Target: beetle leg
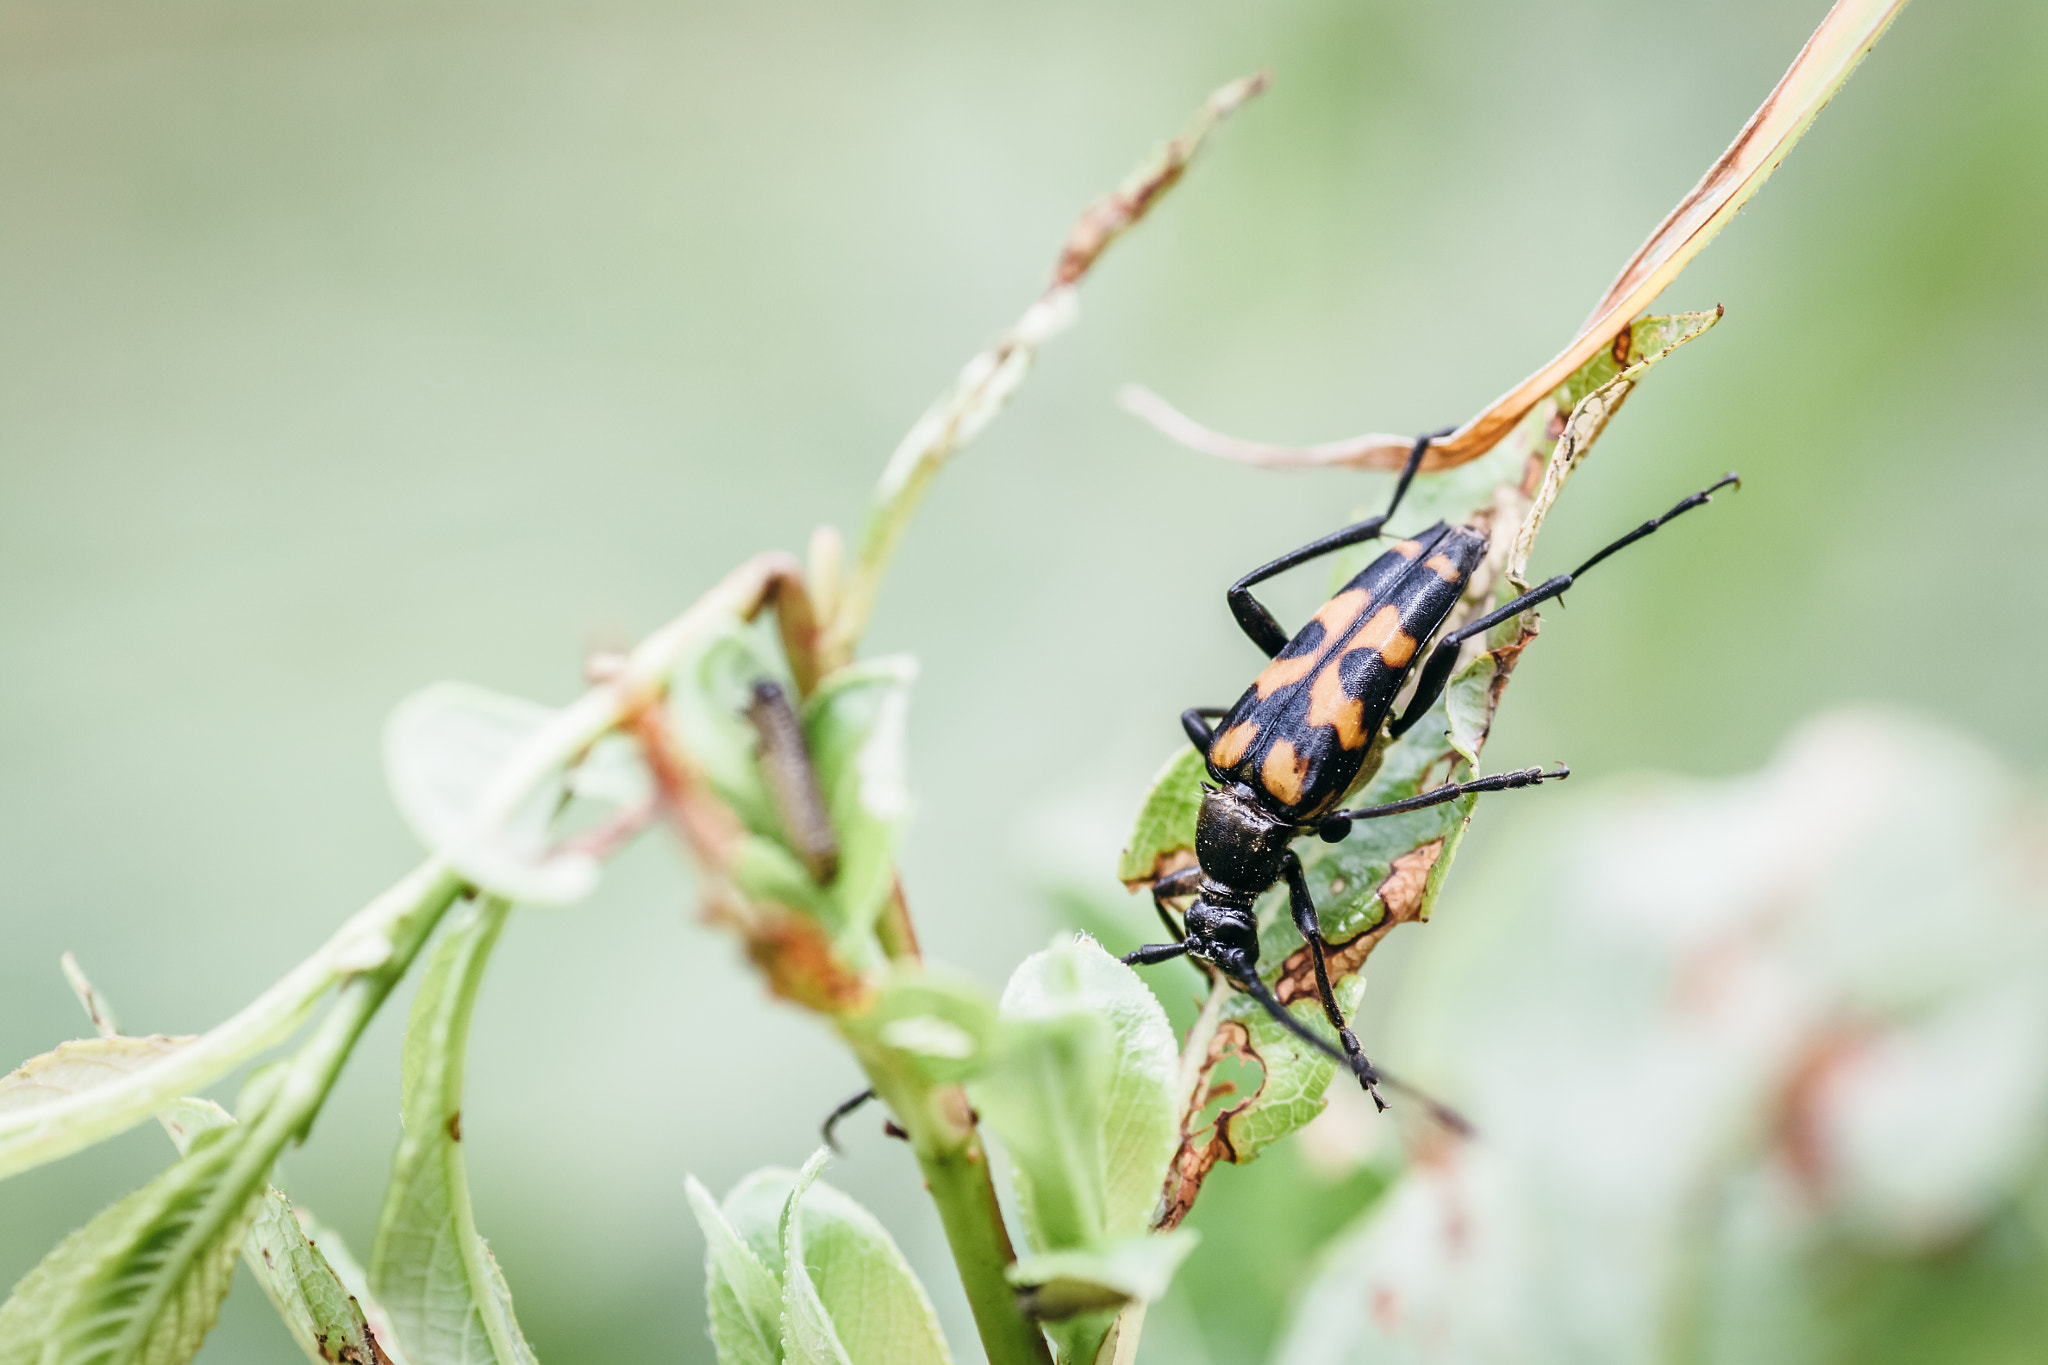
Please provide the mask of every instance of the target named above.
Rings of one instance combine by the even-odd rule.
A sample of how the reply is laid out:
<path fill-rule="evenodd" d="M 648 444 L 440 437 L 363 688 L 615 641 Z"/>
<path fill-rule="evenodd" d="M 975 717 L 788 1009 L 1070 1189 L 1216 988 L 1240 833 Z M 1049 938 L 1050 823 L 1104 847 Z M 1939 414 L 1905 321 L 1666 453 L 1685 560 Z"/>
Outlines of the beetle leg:
<path fill-rule="evenodd" d="M 1226 714 L 1229 708 L 1213 707 L 1198 707 L 1185 709 L 1181 714 L 1181 722 L 1185 733 L 1198 752 L 1206 759 L 1213 737 L 1213 731 L 1206 721 Z"/>
<path fill-rule="evenodd" d="M 1387 1106 L 1376 1090 L 1379 1074 L 1366 1057 L 1358 1040 L 1335 1001 L 1326 963 L 1326 944 L 1299 857 L 1289 850 L 1281 869 L 1288 886 L 1290 906 L 1295 924 L 1310 949 L 1319 1000 L 1327 1019 L 1336 1031 L 1344 1050 L 1346 1060 L 1360 1084 L 1379 1110 Z"/>
<path fill-rule="evenodd" d="M 1166 904 L 1169 899 L 1197 893 L 1203 873 L 1197 864 L 1155 879 L 1150 888 L 1155 910 L 1170 936 L 1177 942 L 1185 936 L 1183 927 L 1176 923 Z"/>
<path fill-rule="evenodd" d="M 1145 945 L 1119 959 L 1122 963 L 1129 966 L 1150 965 L 1185 955 L 1189 948 L 1184 940 L 1173 944 Z"/>
<path fill-rule="evenodd" d="M 1411 797 L 1375 806 L 1334 812 L 1324 820 L 1324 824 L 1374 818 L 1403 813 L 1448 802 L 1469 794 L 1509 790 L 1536 785 L 1545 780 L 1562 779 L 1569 776 L 1569 768 L 1561 764 L 1555 771 L 1532 768 L 1501 773 L 1460 783 L 1449 783 Z"/>
<path fill-rule="evenodd" d="M 840 1122 L 876 1097 L 874 1089 L 868 1088 L 851 1097 L 834 1108 L 822 1124 L 821 1131 L 824 1142 L 835 1154 L 841 1150 L 836 1138 L 835 1129 Z"/>
<path fill-rule="evenodd" d="M 1430 654 L 1407 711 L 1391 726 L 1392 737 L 1399 738 L 1425 715 L 1440 696 L 1455 665 L 1461 643 L 1548 600 L 1561 597 L 1579 577 L 1606 558 L 1650 534 L 1683 513 L 1711 501 L 1712 493 L 1732 484 L 1739 487 L 1739 478 L 1732 472 L 1705 489 L 1686 497 L 1664 514 L 1647 521 L 1600 550 L 1571 573 L 1558 575 L 1441 639 Z"/>
<path fill-rule="evenodd" d="M 1453 430 L 1449 428 L 1417 437 L 1386 512 L 1333 532 L 1263 565 L 1242 577 L 1229 589 L 1226 597 L 1233 615 L 1243 631 L 1269 657 L 1277 655 L 1290 638 L 1265 606 L 1251 596 L 1250 588 L 1286 570 L 1342 548 L 1377 538 L 1400 504 L 1431 442 Z"/>

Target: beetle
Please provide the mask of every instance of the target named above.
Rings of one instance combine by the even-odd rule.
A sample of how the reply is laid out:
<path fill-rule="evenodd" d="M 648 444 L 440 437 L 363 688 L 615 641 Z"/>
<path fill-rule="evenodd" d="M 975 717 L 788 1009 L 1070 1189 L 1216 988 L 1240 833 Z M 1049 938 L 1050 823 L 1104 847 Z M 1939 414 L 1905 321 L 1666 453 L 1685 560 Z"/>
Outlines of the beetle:
<path fill-rule="evenodd" d="M 1434 639 L 1462 598 L 1490 543 L 1485 530 L 1440 522 L 1390 547 L 1351 579 L 1290 638 L 1250 590 L 1273 576 L 1343 548 L 1375 540 L 1395 515 L 1431 443 L 1444 432 L 1426 433 L 1414 442 L 1385 512 L 1315 540 L 1246 574 L 1229 588 L 1226 601 L 1239 626 L 1270 661 L 1230 708 L 1190 708 L 1180 717 L 1187 736 L 1206 762 L 1207 778 L 1196 824 L 1196 864 L 1157 878 L 1151 888 L 1156 911 L 1175 941 L 1143 946 L 1121 959 L 1128 965 L 1147 965 L 1185 956 L 1213 967 L 1258 1001 L 1275 1020 L 1324 1053 L 1346 1063 L 1380 1109 L 1379 1084 L 1399 1085 L 1369 1062 L 1333 995 L 1317 912 L 1293 840 L 1312 834 L 1334 844 L 1349 835 L 1353 822 L 1404 813 L 1479 793 L 1517 789 L 1568 776 L 1569 769 L 1526 769 L 1443 785 L 1403 800 L 1357 809 L 1336 808 L 1377 769 L 1384 750 L 1426 715 L 1446 687 L 1463 643 L 1563 593 L 1592 567 L 1738 481 L 1733 472 L 1613 542 L 1579 566 Z M 1257 897 L 1284 880 L 1294 923 L 1310 949 L 1319 1004 L 1342 1044 L 1341 1053 L 1290 1015 L 1258 975 Z M 1427 649 L 1412 698 L 1397 718 L 1395 702 Z M 1177 926 L 1167 902 L 1192 894 L 1194 899 Z"/>

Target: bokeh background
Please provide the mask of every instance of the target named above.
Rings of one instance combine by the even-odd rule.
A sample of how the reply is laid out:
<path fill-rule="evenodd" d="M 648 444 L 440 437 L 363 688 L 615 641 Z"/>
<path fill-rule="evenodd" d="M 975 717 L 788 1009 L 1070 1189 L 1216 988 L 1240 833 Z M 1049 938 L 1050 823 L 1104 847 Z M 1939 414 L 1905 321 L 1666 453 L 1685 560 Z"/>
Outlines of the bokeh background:
<path fill-rule="evenodd" d="M 11 1064 L 83 1029 L 55 962 L 74 949 L 133 1031 L 201 1031 L 254 995 L 418 856 L 382 788 L 378 731 L 399 697 L 445 676 L 550 700 L 573 694 L 585 651 L 635 639 L 744 555 L 856 520 L 881 458 L 963 359 L 1033 297 L 1072 216 L 1225 79 L 1263 64 L 1276 77 L 1150 222 L 1112 252 L 1014 408 L 940 481 L 905 546 L 869 643 L 923 660 L 911 734 L 921 808 L 905 871 L 928 952 L 995 982 L 1062 925 L 1145 922 L 1110 877 L 1122 829 L 1189 704 L 1228 700 L 1256 660 L 1222 606 L 1232 576 L 1339 523 L 1371 490 L 1361 475 L 1255 473 L 1177 450 L 1114 408 L 1114 386 L 1140 379 L 1227 431 L 1297 441 L 1459 421 L 1559 348 L 1626 256 L 1747 118 L 1826 8 L 1819 0 L 1033 4 L 261 3 L 0 0 L 0 1058 Z M 1716 776 L 1758 765 L 1801 716 L 1848 698 L 1933 711 L 2029 772 L 2048 759 L 2048 637 L 2034 627 L 2048 408 L 2048 8 L 2023 0 L 1913 5 L 1759 198 L 1661 301 L 1729 313 L 1638 393 L 1551 522 L 1537 567 L 1562 564 L 1730 466 L 1746 488 L 1609 569 L 1551 615 L 1504 708 L 1489 765 L 1568 759 L 1582 779 L 1646 768 Z M 516 918 L 479 1006 L 465 1125 L 479 1212 L 542 1359 L 709 1361 L 685 1170 L 720 1190 L 761 1162 L 800 1163 L 822 1112 L 859 1082 L 817 1026 L 766 999 L 727 941 L 694 923 L 682 859 L 649 839 L 579 908 Z M 1153 1322 L 1150 1360 L 1261 1358 L 1309 1248 L 1368 1198 L 1372 1181 L 1293 1144 L 1256 1167 L 1219 1173 L 1199 1214 L 1211 1238 Z M 376 1025 L 285 1183 L 365 1251 L 396 1129 L 397 1007 Z M 153 1129 L 0 1186 L 0 1282 L 168 1157 Z M 831 1178 L 882 1213 L 924 1275 L 963 1359 L 974 1339 L 908 1156 L 865 1128 Z M 210 1365 L 288 1358 L 290 1341 L 245 1283 L 200 1359 Z M 1487 807 L 1463 853 L 1475 882 L 1520 819 L 1517 796 Z M 1274 594 L 1292 620 L 1322 587 L 1313 573 Z M 1459 877 L 1428 933 L 1456 932 Z M 1374 968 L 1381 1013 L 1402 952 Z"/>

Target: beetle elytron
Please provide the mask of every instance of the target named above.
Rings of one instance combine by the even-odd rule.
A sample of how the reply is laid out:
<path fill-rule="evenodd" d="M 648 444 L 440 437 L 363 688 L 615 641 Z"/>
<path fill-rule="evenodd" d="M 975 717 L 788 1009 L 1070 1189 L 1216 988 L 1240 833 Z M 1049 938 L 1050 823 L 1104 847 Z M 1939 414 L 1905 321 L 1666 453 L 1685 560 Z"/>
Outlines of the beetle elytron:
<path fill-rule="evenodd" d="M 1331 843 L 1344 839 L 1355 821 L 1420 809 L 1469 794 L 1518 788 L 1569 775 L 1532 768 L 1441 786 L 1405 800 L 1359 809 L 1334 809 L 1388 744 L 1426 715 L 1446 686 L 1463 642 L 1563 592 L 1594 565 L 1737 481 L 1732 473 L 1607 546 L 1571 573 L 1559 575 L 1444 636 L 1429 654 L 1408 707 L 1397 719 L 1392 708 L 1417 659 L 1459 602 L 1489 546 L 1484 531 L 1439 523 L 1383 553 L 1353 578 L 1290 639 L 1249 590 L 1270 577 L 1341 548 L 1379 538 L 1438 432 L 1415 441 L 1385 513 L 1334 532 L 1252 571 L 1230 587 L 1227 599 L 1237 623 L 1271 660 L 1233 707 L 1188 709 L 1181 723 L 1208 767 L 1195 838 L 1198 864 L 1156 879 L 1151 888 L 1158 914 L 1177 941 L 1142 947 L 1122 959 L 1136 966 L 1186 956 L 1210 964 L 1251 995 L 1280 1023 L 1326 1054 L 1340 1054 L 1290 1016 L 1259 977 L 1256 897 L 1284 878 L 1294 922 L 1310 949 L 1319 1001 L 1360 1084 L 1383 1109 L 1376 1086 L 1387 1078 L 1369 1062 L 1333 997 L 1319 921 L 1293 840 L 1312 833 Z M 1196 897 L 1177 927 L 1166 902 L 1191 894 Z"/>

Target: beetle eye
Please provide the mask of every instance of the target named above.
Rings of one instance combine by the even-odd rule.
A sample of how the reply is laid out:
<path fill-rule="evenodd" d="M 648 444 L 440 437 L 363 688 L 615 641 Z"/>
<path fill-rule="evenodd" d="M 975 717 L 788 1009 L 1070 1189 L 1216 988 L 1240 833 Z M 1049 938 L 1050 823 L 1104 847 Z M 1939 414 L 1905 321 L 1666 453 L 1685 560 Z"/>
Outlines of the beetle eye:
<path fill-rule="evenodd" d="M 1347 819 L 1332 819 L 1323 822 L 1318 829 L 1318 836 L 1325 842 L 1334 844 L 1343 841 L 1352 830 L 1352 822 Z"/>

